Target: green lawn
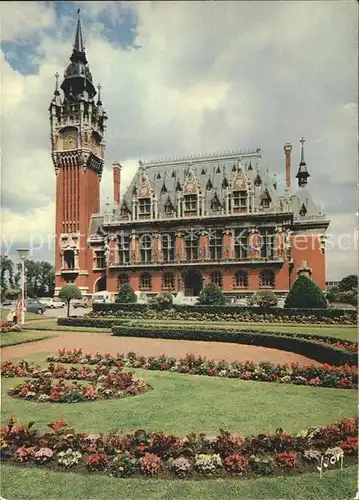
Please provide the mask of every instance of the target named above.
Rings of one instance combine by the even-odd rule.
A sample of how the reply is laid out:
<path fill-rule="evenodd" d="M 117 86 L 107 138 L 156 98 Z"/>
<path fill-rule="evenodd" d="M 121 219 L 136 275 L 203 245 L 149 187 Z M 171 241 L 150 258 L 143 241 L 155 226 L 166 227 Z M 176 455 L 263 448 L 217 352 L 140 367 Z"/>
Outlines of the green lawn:
<path fill-rule="evenodd" d="M 2 333 L 0 336 L 0 347 L 6 347 L 15 345 L 25 343 L 42 340 L 53 336 L 45 333 L 28 331 L 23 331 L 21 332 L 16 332 Z"/>
<path fill-rule="evenodd" d="M 42 319 L 45 320 L 51 318 L 48 316 L 45 317 L 45 316 L 34 313 L 28 312 L 26 312 L 25 315 L 25 321 L 30 320 L 36 320 L 41 321 Z M 1 320 L 6 320 L 7 316 L 10 311 L 10 309 L 0 309 L 0 316 Z"/>
<path fill-rule="evenodd" d="M 272 432 L 279 426 L 292 433 L 317 425 L 324 425 L 356 414 L 356 391 L 330 389 L 205 377 L 135 369 L 136 375 L 147 380 L 153 386 L 153 390 L 143 395 L 125 399 L 73 404 L 36 403 L 18 400 L 7 395 L 8 390 L 22 379 L 2 379 L 2 424 L 6 423 L 10 416 L 18 416 L 22 423 L 35 420 L 37 429 L 43 430 L 50 421 L 64 417 L 68 423 L 78 431 L 86 431 L 91 433 L 106 432 L 115 428 L 121 431 L 132 431 L 139 428 L 158 430 L 183 435 L 191 431 L 204 431 L 214 435 L 220 428 L 240 432 L 245 435 Z M 326 471 L 321 481 L 317 472 L 290 477 L 262 478 L 245 480 L 223 479 L 204 480 L 198 481 L 137 478 L 127 479 L 116 479 L 101 475 L 86 475 L 53 471 L 34 467 L 22 467 L 4 463 L 2 467 L 1 494 L 6 500 L 93 500 L 124 499 L 128 500 L 147 499 L 179 500 L 266 499 L 300 499 L 317 500 L 354 498 L 356 488 L 356 467 Z M 45 365 L 46 353 L 30 355 L 25 359 Z"/>
<path fill-rule="evenodd" d="M 248 434 L 264 432 L 273 432 L 279 427 L 283 427 L 288 433 L 297 432 L 315 425 L 324 425 L 347 417 L 356 416 L 356 391 L 247 381 L 143 370 L 134 370 L 137 376 L 147 380 L 153 387 L 152 391 L 132 398 L 76 404 L 38 403 L 16 399 L 6 395 L 9 388 L 19 383 L 20 379 L 2 379 L 3 407 L 2 417 L 3 423 L 13 415 L 21 416 L 23 422 L 34 420 L 44 428 L 52 419 L 66 418 L 67 422 L 79 431 L 98 432 L 106 432 L 114 428 L 125 431 L 143 428 L 150 430 L 162 430 L 180 435 L 184 435 L 190 431 L 215 433 L 221 428 Z M 25 358 L 38 362 L 45 359 L 45 354 L 41 353 Z M 86 411 L 86 418 L 82 417 Z"/>
<path fill-rule="evenodd" d="M 2 468 L 1 493 L 4 498 L 14 500 L 108 500 L 112 499 L 141 500 L 153 499 L 160 500 L 248 500 L 271 499 L 316 500 L 345 500 L 354 498 L 356 491 L 357 472 L 354 466 L 346 468 L 342 471 L 338 470 L 332 470 L 325 472 L 321 480 L 318 473 L 312 473 L 290 477 L 263 478 L 244 480 L 219 479 L 195 481 L 185 480 L 168 480 L 133 478 L 125 479 L 113 478 L 102 475 L 83 475 L 72 473 L 61 473 L 34 467 L 30 468 L 20 467 L 3 463 Z"/>

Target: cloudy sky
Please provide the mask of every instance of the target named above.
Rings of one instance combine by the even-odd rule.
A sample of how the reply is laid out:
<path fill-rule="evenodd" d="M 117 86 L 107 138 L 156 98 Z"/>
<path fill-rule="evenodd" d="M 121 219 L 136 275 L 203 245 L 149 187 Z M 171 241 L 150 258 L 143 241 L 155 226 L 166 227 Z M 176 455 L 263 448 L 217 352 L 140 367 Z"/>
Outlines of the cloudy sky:
<path fill-rule="evenodd" d="M 357 202 L 356 166 L 357 158 L 357 5 L 355 1 L 277 2 L 172 2 L 6 2 L 1 4 L 1 30 L 2 46 L 1 63 L 2 230 L 2 252 L 14 253 L 16 246 L 32 244 L 32 258 L 53 260 L 53 245 L 55 176 L 50 154 L 50 137 L 48 107 L 53 93 L 56 70 L 62 75 L 71 54 L 76 24 L 76 10 L 80 7 L 87 54 L 94 80 L 102 85 L 102 98 L 109 117 L 107 133 L 106 166 L 102 184 L 102 203 L 111 195 L 111 162 L 118 159 L 124 166 L 122 190 L 128 185 L 140 159 L 225 149 L 262 148 L 263 158 L 281 182 L 284 178 L 283 144 L 293 143 L 293 178 L 299 161 L 299 141 L 302 135 L 306 138 L 306 158 L 310 175 L 308 187 L 331 221 L 329 229 L 331 247 L 328 251 L 328 279 L 337 279 L 356 270 L 356 246 L 355 235 Z"/>

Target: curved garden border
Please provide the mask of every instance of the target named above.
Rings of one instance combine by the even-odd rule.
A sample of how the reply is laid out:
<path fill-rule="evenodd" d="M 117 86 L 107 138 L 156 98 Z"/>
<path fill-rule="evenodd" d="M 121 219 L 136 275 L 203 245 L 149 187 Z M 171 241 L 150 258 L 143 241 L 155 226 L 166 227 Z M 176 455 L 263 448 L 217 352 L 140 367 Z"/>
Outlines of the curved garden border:
<path fill-rule="evenodd" d="M 31 365 L 24 361 L 16 365 L 7 360 L 1 367 L 1 375 L 5 377 L 31 377 L 32 379 L 20 383 L 8 391 L 9 395 L 18 398 L 37 402 L 66 403 L 74 403 L 106 399 L 117 399 L 142 394 L 153 388 L 143 380 L 133 378 L 133 372 L 126 372 L 122 370 L 123 363 L 118 362 L 110 367 L 101 366 L 94 369 L 83 367 L 79 368 L 73 367 L 69 369 L 51 364 L 45 369 L 35 364 Z M 65 385 L 64 379 L 76 381 Z M 77 381 L 89 381 L 85 386 Z"/>
<path fill-rule="evenodd" d="M 189 354 L 184 358 L 177 359 L 172 357 L 167 357 L 163 354 L 156 357 L 145 357 L 132 352 L 125 354 L 117 354 L 116 356 L 85 353 L 80 349 L 68 350 L 60 349 L 57 355 L 48 357 L 46 361 L 67 363 L 98 364 L 110 367 L 122 362 L 128 367 L 154 370 L 167 371 L 197 375 L 217 376 L 267 382 L 292 383 L 302 385 L 355 389 L 358 385 L 358 371 L 356 366 L 343 365 L 338 367 L 327 364 L 320 366 L 311 365 L 301 366 L 297 363 L 293 363 L 281 365 L 265 362 L 257 364 L 250 361 L 242 362 L 232 362 L 208 360 L 204 357 Z"/>
<path fill-rule="evenodd" d="M 112 326 L 112 332 L 113 336 L 129 337 L 152 338 L 159 338 L 176 340 L 220 342 L 242 344 L 259 346 L 278 349 L 303 355 L 317 361 L 334 365 L 357 365 L 357 354 L 335 346 L 307 338 L 298 336 L 264 332 L 230 331 L 182 329 L 174 328 L 152 328 L 130 327 L 122 326 Z"/>
<path fill-rule="evenodd" d="M 125 477 L 139 475 L 173 477 L 206 477 L 231 476 L 246 478 L 267 475 L 300 473 L 316 470 L 318 465 L 326 467 L 339 461 L 343 468 L 344 455 L 346 459 L 345 465 L 353 465 L 358 451 L 358 418 L 352 418 L 330 425 L 305 431 L 296 436 L 289 435 L 278 429 L 274 435 L 259 435 L 255 437 L 246 437 L 221 430 L 218 436 L 209 436 L 205 434 L 191 434 L 182 438 L 160 432 L 154 433 L 139 430 L 133 433 L 124 435 L 99 435 L 79 434 L 68 428 L 64 420 L 51 422 L 49 426 L 54 432 L 41 435 L 33 428 L 33 422 L 16 428 L 14 420 L 10 420 L 9 424 L 1 428 L 1 459 L 21 464 L 31 464 L 68 469 L 80 472 L 86 471 L 91 472 L 101 471 L 116 477 Z"/>

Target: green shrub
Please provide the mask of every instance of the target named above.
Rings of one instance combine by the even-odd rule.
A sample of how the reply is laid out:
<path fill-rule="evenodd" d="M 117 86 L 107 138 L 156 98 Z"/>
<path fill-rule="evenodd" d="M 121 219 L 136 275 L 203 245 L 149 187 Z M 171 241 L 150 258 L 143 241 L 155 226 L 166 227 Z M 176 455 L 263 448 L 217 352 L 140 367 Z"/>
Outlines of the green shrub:
<path fill-rule="evenodd" d="M 156 309 L 161 311 L 164 310 L 169 309 L 172 307 L 173 303 L 173 295 L 169 292 L 165 291 L 156 295 L 155 299 L 150 300 L 150 306 Z"/>
<path fill-rule="evenodd" d="M 265 308 L 266 307 L 276 307 L 278 303 L 278 298 L 276 294 L 272 291 L 270 290 L 261 290 L 252 295 L 248 300 L 247 303 L 250 306 L 256 306 Z"/>
<path fill-rule="evenodd" d="M 356 275 L 350 275 L 348 276 L 347 276 L 341 280 L 338 286 L 339 291 L 342 292 L 346 292 L 351 291 L 358 288 L 358 276 Z"/>
<path fill-rule="evenodd" d="M 226 303 L 226 299 L 225 295 L 219 286 L 215 284 L 211 283 L 206 285 L 200 293 L 198 303 L 202 305 L 223 305 Z"/>
<path fill-rule="evenodd" d="M 324 309 L 328 308 L 328 304 L 324 294 L 317 284 L 307 277 L 301 274 L 294 283 L 290 291 L 287 296 L 285 303 L 285 308 L 303 308 Z"/>
<path fill-rule="evenodd" d="M 137 297 L 132 287 L 129 283 L 124 283 L 120 288 L 118 294 L 116 298 L 116 302 L 119 303 L 127 303 L 125 304 L 132 303 L 136 303 L 137 301 Z"/>

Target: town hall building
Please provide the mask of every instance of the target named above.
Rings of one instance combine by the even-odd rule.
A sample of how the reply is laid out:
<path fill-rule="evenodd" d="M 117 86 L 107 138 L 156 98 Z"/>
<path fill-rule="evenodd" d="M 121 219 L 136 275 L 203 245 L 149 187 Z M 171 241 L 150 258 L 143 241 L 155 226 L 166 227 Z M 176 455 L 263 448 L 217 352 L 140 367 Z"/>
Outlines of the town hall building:
<path fill-rule="evenodd" d="M 300 159 L 296 177 L 298 186 L 292 190 L 292 146 L 288 143 L 284 145 L 285 192 L 281 192 L 274 177 L 264 163 L 260 149 L 231 151 L 139 162 L 138 169 L 126 191 L 120 197 L 121 177 L 121 164 L 113 163 L 113 203 L 107 205 L 104 213 L 100 214 L 100 183 L 104 165 L 104 138 L 107 116 L 102 104 L 99 85 L 96 91 L 85 53 L 80 20 L 78 18 L 73 52 L 60 87 L 57 73 L 54 96 L 50 105 L 52 156 L 56 177 L 56 294 L 65 283 L 75 283 L 87 297 L 98 291 L 116 292 L 123 283 L 130 283 L 135 290 L 150 295 L 164 291 L 196 297 L 207 283 L 215 283 L 234 300 L 258 290 L 269 289 L 279 294 L 286 294 L 300 272 L 305 272 L 324 290 L 326 279 L 325 239 L 329 221 L 313 200 L 307 188 L 309 175 L 304 152 L 304 139 L 301 139 Z"/>

